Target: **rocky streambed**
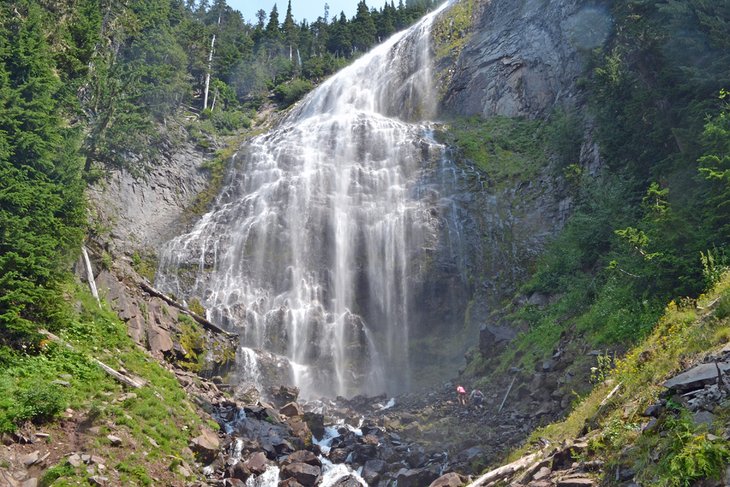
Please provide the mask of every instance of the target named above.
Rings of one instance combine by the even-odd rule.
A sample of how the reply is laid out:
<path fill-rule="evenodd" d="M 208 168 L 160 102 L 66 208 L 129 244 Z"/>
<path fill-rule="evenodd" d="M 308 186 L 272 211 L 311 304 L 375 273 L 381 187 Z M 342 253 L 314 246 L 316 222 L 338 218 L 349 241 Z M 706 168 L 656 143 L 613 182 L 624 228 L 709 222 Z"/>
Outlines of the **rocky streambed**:
<path fill-rule="evenodd" d="M 208 391 L 199 398 L 222 427 L 217 434 L 203 435 L 193 440 L 193 449 L 205 465 L 204 472 L 210 485 L 241 486 L 355 486 L 359 485 L 411 487 L 464 485 L 489 464 L 499 460 L 509 448 L 521 441 L 538 424 L 539 416 L 515 407 L 501 408 L 496 394 L 488 395 L 484 407 L 458 406 L 451 382 L 424 394 L 410 394 L 392 398 L 384 396 L 310 401 L 299 400 L 297 388 L 284 386 L 266 391 L 253 402 L 252 391 L 230 395 Z"/>

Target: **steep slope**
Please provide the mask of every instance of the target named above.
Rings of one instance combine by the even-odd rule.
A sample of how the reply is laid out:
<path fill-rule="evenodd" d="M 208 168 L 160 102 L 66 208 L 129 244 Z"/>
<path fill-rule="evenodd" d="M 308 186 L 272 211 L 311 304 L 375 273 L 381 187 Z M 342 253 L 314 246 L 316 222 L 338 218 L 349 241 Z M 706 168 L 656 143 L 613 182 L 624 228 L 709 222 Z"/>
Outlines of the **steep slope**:
<path fill-rule="evenodd" d="M 697 299 L 669 304 L 654 331 L 645 341 L 616 362 L 612 371 L 609 364 L 595 371 L 597 386 L 588 396 L 578 398 L 573 411 L 563 422 L 551 424 L 534 432 L 529 443 L 519 454 L 524 454 L 515 473 L 504 470 L 502 475 L 487 474 L 472 485 L 486 485 L 486 478 L 516 485 L 545 486 L 583 479 L 581 485 L 637 485 L 677 486 L 682 485 L 722 486 L 730 483 L 730 399 L 727 372 L 730 368 L 730 276 L 725 275 L 713 290 Z"/>

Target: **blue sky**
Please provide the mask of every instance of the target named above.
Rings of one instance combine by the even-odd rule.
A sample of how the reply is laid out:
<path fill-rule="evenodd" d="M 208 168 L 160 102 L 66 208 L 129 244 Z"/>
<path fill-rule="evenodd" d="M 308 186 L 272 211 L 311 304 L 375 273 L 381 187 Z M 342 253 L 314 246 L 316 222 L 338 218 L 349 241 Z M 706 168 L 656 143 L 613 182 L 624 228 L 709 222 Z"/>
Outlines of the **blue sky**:
<path fill-rule="evenodd" d="M 354 16 L 357 4 L 359 0 L 292 0 L 292 12 L 296 21 L 300 21 L 304 19 L 311 22 L 324 15 L 324 6 L 326 2 L 330 6 L 330 19 L 335 15 L 339 16 L 340 11 L 344 11 L 348 18 Z M 279 20 L 283 21 L 287 6 L 288 0 L 227 0 L 227 3 L 233 8 L 241 11 L 243 18 L 255 24 L 255 15 L 258 10 L 262 9 L 269 13 L 275 2 L 279 13 Z M 372 7 L 373 0 L 367 2 L 368 6 Z M 379 5 L 382 1 L 375 1 Z"/>

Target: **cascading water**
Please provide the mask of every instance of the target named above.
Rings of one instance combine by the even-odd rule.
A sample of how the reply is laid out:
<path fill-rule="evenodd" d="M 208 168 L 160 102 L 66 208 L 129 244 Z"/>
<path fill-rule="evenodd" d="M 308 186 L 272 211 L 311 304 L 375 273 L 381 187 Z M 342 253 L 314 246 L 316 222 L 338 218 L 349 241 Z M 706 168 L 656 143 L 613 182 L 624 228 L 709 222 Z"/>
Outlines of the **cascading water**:
<path fill-rule="evenodd" d="M 286 357 L 292 365 L 290 375 L 306 396 L 375 393 L 407 387 L 409 379 L 409 346 L 413 289 L 425 249 L 439 239 L 435 217 L 424 200 L 419 181 L 425 162 L 440 157 L 442 148 L 429 137 L 427 127 L 420 122 L 434 115 L 436 97 L 432 90 L 429 32 L 436 11 L 405 32 L 397 34 L 310 93 L 274 130 L 253 139 L 241 149 L 236 166 L 214 208 L 199 221 L 191 232 L 172 240 L 162 253 L 157 286 L 179 296 L 199 296 L 203 301 L 210 319 L 239 333 L 244 354 L 250 361 L 252 349 L 262 349 Z"/>

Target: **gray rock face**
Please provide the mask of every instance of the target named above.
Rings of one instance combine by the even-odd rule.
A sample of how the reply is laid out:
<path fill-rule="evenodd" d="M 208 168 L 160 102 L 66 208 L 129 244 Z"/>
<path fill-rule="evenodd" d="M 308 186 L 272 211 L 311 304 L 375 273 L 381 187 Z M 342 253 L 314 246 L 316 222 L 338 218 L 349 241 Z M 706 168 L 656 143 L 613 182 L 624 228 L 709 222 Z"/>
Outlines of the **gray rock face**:
<path fill-rule="evenodd" d="M 548 113 L 553 107 L 573 105 L 576 91 L 575 82 L 581 72 L 581 53 L 601 45 L 607 36 L 611 23 L 610 17 L 606 11 L 579 0 L 550 1 L 546 0 L 488 0 L 473 35 L 463 50 L 457 62 L 454 75 L 442 101 L 443 108 L 449 113 L 463 115 L 495 115 L 535 117 Z"/>
<path fill-rule="evenodd" d="M 185 209 L 206 186 L 207 178 L 201 167 L 206 160 L 202 152 L 197 151 L 189 144 L 179 144 L 173 153 L 163 155 L 142 178 L 136 178 L 125 171 L 112 171 L 107 179 L 89 189 L 88 195 L 100 221 L 113 227 L 112 235 L 114 244 L 120 246 L 120 251 L 128 251 L 158 248 L 161 244 L 180 232 Z"/>

